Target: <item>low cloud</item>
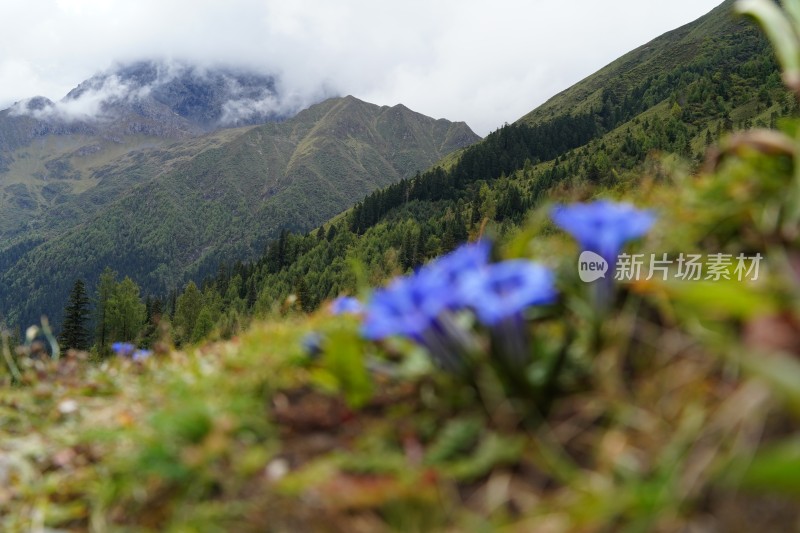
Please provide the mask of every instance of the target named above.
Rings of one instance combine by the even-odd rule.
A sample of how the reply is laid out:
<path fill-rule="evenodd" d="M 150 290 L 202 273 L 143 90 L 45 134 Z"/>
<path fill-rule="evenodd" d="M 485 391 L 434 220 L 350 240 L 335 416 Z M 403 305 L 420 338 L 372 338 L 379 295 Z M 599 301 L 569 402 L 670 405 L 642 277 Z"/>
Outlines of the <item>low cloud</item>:
<path fill-rule="evenodd" d="M 301 110 L 334 94 L 321 86 L 314 87 L 309 90 L 298 91 L 284 83 L 280 78 L 267 74 L 260 74 L 241 70 L 237 73 L 244 78 L 254 75 L 260 76 L 263 81 L 269 78 L 270 82 L 260 86 L 244 85 L 235 74 L 223 71 L 216 73 L 226 81 L 228 99 L 221 105 L 221 114 L 218 124 L 224 126 L 232 126 L 246 124 L 267 119 L 289 117 L 294 115 Z"/>
<path fill-rule="evenodd" d="M 257 116 L 265 116 L 280 115 L 284 114 L 285 108 L 276 96 L 270 94 L 259 100 L 253 99 L 245 99 L 229 100 L 222 105 L 222 115 L 219 121 L 221 125 L 236 125 L 245 123 Z"/>
<path fill-rule="evenodd" d="M 320 87 L 310 91 L 298 91 L 287 87 L 273 76 L 243 68 L 191 64 L 185 61 L 165 60 L 161 61 L 139 61 L 118 65 L 106 72 L 96 75 L 82 83 L 59 101 L 55 102 L 39 97 L 18 102 L 9 109 L 12 115 L 27 115 L 40 120 L 70 122 L 108 121 L 126 112 L 140 113 L 159 105 L 190 115 L 195 112 L 202 116 L 185 117 L 222 126 L 233 126 L 292 116 L 300 110 L 330 94 Z"/>
<path fill-rule="evenodd" d="M 40 94 L 56 99 L 96 72 L 116 63 L 145 59 L 177 59 L 195 64 L 246 67 L 274 75 L 278 80 L 277 109 L 289 109 L 297 100 L 308 104 L 320 95 L 320 87 L 330 88 L 329 94 L 349 94 L 382 105 L 402 104 L 436 118 L 464 120 L 482 136 L 507 121 L 512 122 L 543 101 L 632 49 L 707 12 L 722 0 L 609 0 L 603 3 L 592 0 L 499 0 L 491 5 L 475 0 L 377 2 L 366 0 L 344 0 L 334 3 L 317 0 L 231 0 L 227 2 L 191 2 L 187 0 L 143 0 L 119 2 L 104 0 L 13 0 L 3 7 L 4 20 L 11 21 L 0 33 L 0 109 L 18 99 Z M 249 113 L 271 109 L 276 103 L 268 95 L 233 97 L 223 113 L 227 120 L 240 120 Z M 102 93 L 94 100 L 55 106 L 71 117 L 102 109 Z"/>
<path fill-rule="evenodd" d="M 112 75 L 97 82 L 89 81 L 87 86 L 80 86 L 68 96 L 57 102 L 44 101 L 40 98 L 29 99 L 18 102 L 10 108 L 10 115 L 27 115 L 40 120 L 57 120 L 65 122 L 84 121 L 100 121 L 113 119 L 114 115 L 111 111 L 112 106 L 121 102 L 130 102 L 145 97 L 149 92 L 149 87 L 134 89 L 120 80 L 119 76 Z"/>

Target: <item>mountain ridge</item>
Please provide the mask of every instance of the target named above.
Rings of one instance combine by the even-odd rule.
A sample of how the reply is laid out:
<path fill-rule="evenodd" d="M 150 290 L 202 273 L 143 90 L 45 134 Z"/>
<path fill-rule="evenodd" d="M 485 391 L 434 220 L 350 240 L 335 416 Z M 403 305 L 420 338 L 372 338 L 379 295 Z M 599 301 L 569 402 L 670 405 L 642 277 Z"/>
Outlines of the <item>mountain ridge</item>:
<path fill-rule="evenodd" d="M 752 26 L 745 20 L 733 18 L 732 7 L 736 0 L 725 0 L 708 13 L 691 22 L 669 31 L 626 53 L 578 82 L 554 95 L 538 106 L 515 121 L 531 124 L 552 118 L 554 114 L 569 106 L 576 112 L 585 110 L 587 105 L 597 104 L 597 91 L 626 85 L 630 77 L 645 80 L 654 73 L 645 69 L 654 62 L 663 61 L 657 72 L 662 73 L 667 69 L 680 66 L 689 53 L 701 50 L 705 40 L 711 34 L 721 35 L 727 32 Z M 617 77 L 620 72 L 626 73 L 622 78 Z M 664 51 L 665 45 L 669 45 L 669 52 Z"/>
<path fill-rule="evenodd" d="M 8 289 L 1 304 L 12 319 L 32 320 L 38 308 L 57 318 L 62 293 L 69 290 L 71 279 L 58 279 L 57 272 L 82 274 L 90 287 L 106 265 L 137 280 L 146 292 L 159 292 L 180 286 L 187 279 L 207 275 L 226 257 L 254 258 L 280 230 L 308 231 L 340 212 L 371 191 L 428 168 L 450 151 L 480 139 L 464 123 L 433 119 L 399 106 L 378 106 L 350 97 L 327 99 L 284 121 L 218 131 L 202 136 L 127 153 L 94 173 L 98 183 L 41 215 L 39 225 L 47 231 L 27 232 L 25 237 L 7 243 L 0 255 L 0 263 L 9 265 L 0 275 L 0 284 Z M 103 188 L 105 201 L 85 215 L 77 211 L 94 197 L 95 188 Z M 71 213 L 84 220 L 63 223 Z M 23 310 L 13 304 L 21 300 L 26 302 Z"/>
<path fill-rule="evenodd" d="M 310 311 L 325 300 L 361 290 L 348 266 L 353 262 L 364 266 L 359 275 L 376 285 L 393 276 L 419 267 L 423 262 L 453 249 L 458 243 L 487 234 L 502 242 L 513 237 L 530 210 L 545 203 L 583 201 L 596 196 L 614 197 L 670 174 L 666 169 L 678 164 L 687 173 L 699 168 L 707 148 L 737 129 L 777 127 L 781 118 L 797 112 L 797 103 L 781 83 L 779 70 L 768 42 L 754 25 L 729 17 L 730 0 L 695 21 L 665 34 L 613 62 L 512 123 L 504 125 L 479 142 L 457 151 L 424 173 L 373 192 L 349 210 L 329 221 L 317 235 L 292 235 L 270 243 L 267 252 L 252 265 L 227 264 L 229 277 L 206 278 L 204 287 L 224 286 L 238 276 L 239 297 L 253 300 L 252 313 L 265 313 L 294 293 L 303 310 Z M 525 232 L 512 245 L 517 252 L 524 246 L 536 246 L 531 232 Z M 219 327 L 224 333 L 235 320 L 223 307 Z M 700 52 L 688 47 L 686 39 L 702 44 Z M 674 60 L 688 49 L 693 53 L 683 61 Z M 288 260 L 283 250 L 291 250 Z"/>

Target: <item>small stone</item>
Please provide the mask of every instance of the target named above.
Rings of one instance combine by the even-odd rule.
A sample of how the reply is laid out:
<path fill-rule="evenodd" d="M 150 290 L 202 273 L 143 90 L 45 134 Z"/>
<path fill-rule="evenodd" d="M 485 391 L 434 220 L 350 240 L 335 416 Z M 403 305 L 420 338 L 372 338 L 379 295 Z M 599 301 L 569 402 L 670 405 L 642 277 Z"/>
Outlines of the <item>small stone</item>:
<path fill-rule="evenodd" d="M 78 404 L 75 400 L 71 399 L 67 399 L 60 402 L 58 406 L 58 410 L 63 414 L 69 414 L 74 412 L 78 410 Z"/>
<path fill-rule="evenodd" d="M 290 470 L 289 462 L 284 458 L 278 458 L 269 462 L 265 469 L 265 474 L 268 479 L 273 482 L 280 480 L 288 474 Z"/>

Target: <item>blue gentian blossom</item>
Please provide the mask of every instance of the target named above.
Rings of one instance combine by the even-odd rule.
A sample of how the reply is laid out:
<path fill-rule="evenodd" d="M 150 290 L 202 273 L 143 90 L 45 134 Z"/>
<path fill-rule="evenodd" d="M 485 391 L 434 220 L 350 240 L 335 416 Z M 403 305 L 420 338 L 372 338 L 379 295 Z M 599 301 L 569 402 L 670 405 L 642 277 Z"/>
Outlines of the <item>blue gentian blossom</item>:
<path fill-rule="evenodd" d="M 464 245 L 452 252 L 424 266 L 412 275 L 395 279 L 386 288 L 377 290 L 374 294 L 367 310 L 363 331 L 367 338 L 378 339 L 393 335 L 404 335 L 417 339 L 444 310 L 456 310 L 464 308 L 466 304 L 462 299 L 461 282 L 468 276 L 485 267 L 488 261 L 489 249 L 488 243 L 482 241 L 477 243 Z"/>
<path fill-rule="evenodd" d="M 386 287 L 375 292 L 366 309 L 362 333 L 367 338 L 376 340 L 395 335 L 406 336 L 426 347 L 433 358 L 441 367 L 453 372 L 461 371 L 474 344 L 469 336 L 454 320 L 452 313 L 467 306 L 462 298 L 461 284 L 465 276 L 483 268 L 488 261 L 489 247 L 487 243 L 466 244 L 453 252 L 424 266 L 412 275 L 396 279 Z"/>
<path fill-rule="evenodd" d="M 134 345 L 130 343 L 124 342 L 114 342 L 112 345 L 112 351 L 117 355 L 123 357 L 128 357 L 132 355 L 136 349 Z"/>
<path fill-rule="evenodd" d="M 133 352 L 131 357 L 133 361 L 140 362 L 145 360 L 151 357 L 153 353 L 151 350 L 138 349 Z"/>
<path fill-rule="evenodd" d="M 531 306 L 551 304 L 556 301 L 558 294 L 555 285 L 555 277 L 553 272 L 544 266 L 528 260 L 516 259 L 490 265 L 466 277 L 461 288 L 464 300 L 474 311 L 480 322 L 489 328 L 493 353 L 500 358 L 515 371 L 529 363 L 531 355 L 527 327 L 522 311 Z"/>
<path fill-rule="evenodd" d="M 600 255 L 613 266 L 619 253 L 626 242 L 644 235 L 657 219 L 651 211 L 638 209 L 628 203 L 619 203 L 606 200 L 600 200 L 590 203 L 578 203 L 566 206 L 555 206 L 551 212 L 551 217 L 556 224 L 575 238 L 584 250 L 592 251 Z"/>
<path fill-rule="evenodd" d="M 369 303 L 363 325 L 362 332 L 366 338 L 376 340 L 395 335 L 404 335 L 420 341 L 423 332 L 430 327 L 441 312 L 445 310 L 451 289 L 439 282 L 442 277 L 425 268 L 412 275 L 395 279 L 385 288 L 376 290 Z"/>
<path fill-rule="evenodd" d="M 386 287 L 375 292 L 366 309 L 362 333 L 367 338 L 376 340 L 395 335 L 405 336 L 426 347 L 432 358 L 444 369 L 455 372 L 463 371 L 475 348 L 475 340 L 456 322 L 454 313 L 471 308 L 480 321 L 489 326 L 500 352 L 509 358 L 519 362 L 527 362 L 528 348 L 523 310 L 529 306 L 553 303 L 557 297 L 553 273 L 545 267 L 529 261 L 515 260 L 494 264 L 489 263 L 490 244 L 484 241 L 465 245 L 423 267 L 412 275 L 396 279 Z"/>
<path fill-rule="evenodd" d="M 143 361 L 151 357 L 153 353 L 152 351 L 143 349 L 137 349 L 132 343 L 124 342 L 114 342 L 111 347 L 113 352 L 118 356 L 132 359 L 134 361 L 138 362 Z"/>
<path fill-rule="evenodd" d="M 448 310 L 455 311 L 461 309 L 468 305 L 462 298 L 461 284 L 466 277 L 479 271 L 488 265 L 490 250 L 490 245 L 486 240 L 463 245 L 452 252 L 433 261 L 423 268 L 431 277 L 432 281 L 450 289 L 441 295 L 445 298 L 443 304 Z"/>
<path fill-rule="evenodd" d="M 554 273 L 548 268 L 533 262 L 519 259 L 489 265 L 479 271 L 474 272 L 466 276 L 461 287 L 462 298 L 475 312 L 479 320 L 487 326 L 493 326 L 505 319 L 519 314 L 528 306 L 548 304 L 554 302 L 558 295 L 555 285 Z"/>
<path fill-rule="evenodd" d="M 350 314 L 361 314 L 363 311 L 363 306 L 357 298 L 349 296 L 342 296 L 332 301 L 330 305 L 330 311 L 333 315 Z"/>

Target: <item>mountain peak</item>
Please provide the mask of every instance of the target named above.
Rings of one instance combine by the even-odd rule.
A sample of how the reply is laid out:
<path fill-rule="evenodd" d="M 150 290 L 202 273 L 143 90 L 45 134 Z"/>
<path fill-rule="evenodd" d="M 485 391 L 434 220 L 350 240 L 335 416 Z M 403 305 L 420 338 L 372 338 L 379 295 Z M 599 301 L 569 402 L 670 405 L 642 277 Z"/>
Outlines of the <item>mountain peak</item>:
<path fill-rule="evenodd" d="M 141 120 L 167 123 L 166 132 L 175 130 L 191 133 L 197 133 L 225 127 L 249 125 L 285 120 L 310 103 L 289 95 L 282 95 L 278 88 L 276 76 L 269 74 L 232 66 L 204 66 L 178 61 L 144 60 L 117 65 L 82 82 L 57 103 L 40 97 L 15 104 L 10 111 L 12 115 L 28 115 L 39 120 L 50 122 L 118 123 L 128 121 L 140 124 L 133 129 L 139 131 L 150 127 Z"/>
<path fill-rule="evenodd" d="M 53 102 L 49 99 L 43 96 L 36 96 L 25 101 L 25 105 L 28 110 L 33 111 L 41 110 L 53 105 Z"/>

